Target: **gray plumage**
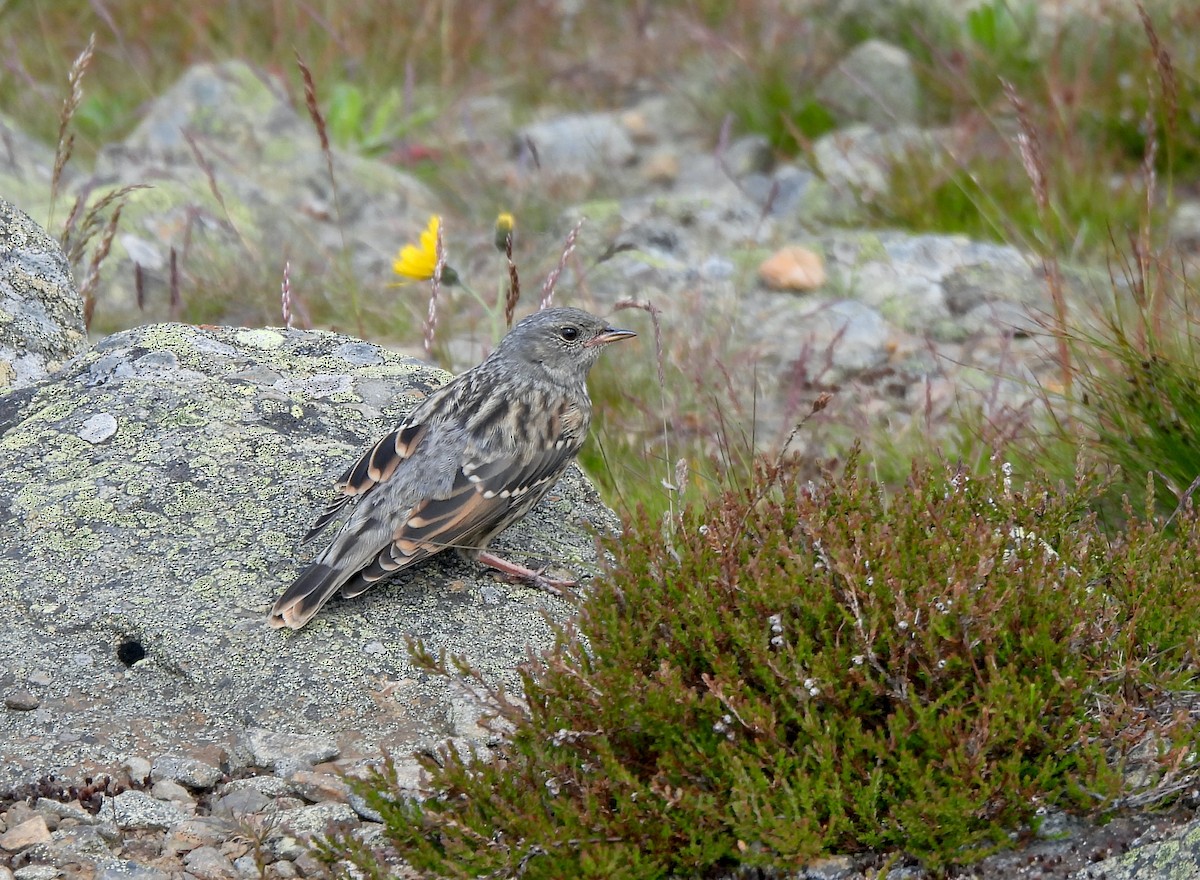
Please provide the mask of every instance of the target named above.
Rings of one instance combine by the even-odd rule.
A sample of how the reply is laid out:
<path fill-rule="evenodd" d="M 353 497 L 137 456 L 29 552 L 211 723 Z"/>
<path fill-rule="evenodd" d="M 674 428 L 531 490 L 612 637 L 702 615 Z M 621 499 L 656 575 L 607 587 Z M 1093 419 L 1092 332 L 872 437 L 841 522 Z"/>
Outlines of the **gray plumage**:
<path fill-rule="evenodd" d="M 496 535 L 526 514 L 557 481 L 584 443 L 591 418 L 591 404 L 585 380 L 606 344 L 636 335 L 579 309 L 559 308 L 540 311 L 518 323 L 490 356 L 425 399 L 402 424 L 380 440 L 346 471 L 336 485 L 339 495 L 318 518 L 303 541 L 315 539 L 351 503 L 345 523 L 332 540 L 276 602 L 268 618 L 271 627 L 304 627 L 335 592 L 353 598 L 394 572 L 449 548 L 513 574 L 531 578 L 538 574 L 485 552 Z"/>

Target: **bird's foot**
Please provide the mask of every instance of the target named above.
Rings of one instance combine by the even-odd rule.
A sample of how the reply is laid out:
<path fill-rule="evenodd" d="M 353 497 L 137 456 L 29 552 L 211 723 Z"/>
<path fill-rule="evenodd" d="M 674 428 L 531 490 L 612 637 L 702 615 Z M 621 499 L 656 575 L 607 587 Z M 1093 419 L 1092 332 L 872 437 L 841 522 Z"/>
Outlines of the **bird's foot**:
<path fill-rule="evenodd" d="M 578 584 L 578 580 L 553 578 L 545 575 L 545 568 L 535 570 L 510 561 L 488 551 L 482 551 L 477 558 L 478 562 L 497 570 L 513 581 L 531 585 L 557 596 L 564 597 L 568 595 L 566 591 Z"/>

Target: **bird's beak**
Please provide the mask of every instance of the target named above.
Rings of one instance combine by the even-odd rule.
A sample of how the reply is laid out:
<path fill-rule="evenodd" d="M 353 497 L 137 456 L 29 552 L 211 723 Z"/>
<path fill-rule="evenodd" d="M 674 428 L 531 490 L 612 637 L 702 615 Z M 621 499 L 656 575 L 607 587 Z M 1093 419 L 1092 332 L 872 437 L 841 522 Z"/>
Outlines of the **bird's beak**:
<path fill-rule="evenodd" d="M 597 347 L 628 338 L 635 337 L 637 334 L 633 331 L 608 327 L 606 330 L 584 344 L 584 347 Z"/>

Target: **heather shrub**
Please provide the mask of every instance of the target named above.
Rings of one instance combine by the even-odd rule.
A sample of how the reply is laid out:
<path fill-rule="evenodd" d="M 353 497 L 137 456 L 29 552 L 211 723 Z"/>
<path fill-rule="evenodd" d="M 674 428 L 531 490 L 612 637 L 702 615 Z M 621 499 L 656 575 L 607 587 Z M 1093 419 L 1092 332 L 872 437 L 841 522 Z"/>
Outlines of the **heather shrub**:
<path fill-rule="evenodd" d="M 813 484 L 799 481 L 793 464 L 761 465 L 749 486 L 685 511 L 666 534 L 658 517 L 635 518 L 623 539 L 610 545 L 615 561 L 551 651 L 523 670 L 524 700 L 492 690 L 492 707 L 508 732 L 497 756 L 486 759 L 448 747 L 427 761 L 432 791 L 421 802 L 400 798 L 386 769 L 361 789 L 384 816 L 389 847 L 375 852 L 344 837 L 327 841 L 323 853 L 377 875 L 398 857 L 429 876 L 619 877 L 702 876 L 737 866 L 793 868 L 825 853 L 903 852 L 936 869 L 971 862 L 1006 844 L 1044 808 L 1096 814 L 1128 791 L 1125 755 L 1146 740 L 1175 774 L 1188 765 L 1192 737 L 1184 722 L 1156 721 L 1147 697 L 1192 681 L 1195 653 L 1194 621 L 1200 594 L 1200 532 L 1189 515 L 1170 533 L 1132 516 L 1121 534 L 1106 536 L 1087 511 L 1098 487 L 1086 478 L 1064 486 L 1033 480 L 1016 489 L 1005 467 L 977 478 L 946 465 L 915 468 L 905 485 L 888 494 L 852 459 L 843 474 Z M 1153 757 L 1138 775 L 1145 787 L 1164 779 Z M 451 675 L 444 659 L 423 654 L 426 665 Z"/>

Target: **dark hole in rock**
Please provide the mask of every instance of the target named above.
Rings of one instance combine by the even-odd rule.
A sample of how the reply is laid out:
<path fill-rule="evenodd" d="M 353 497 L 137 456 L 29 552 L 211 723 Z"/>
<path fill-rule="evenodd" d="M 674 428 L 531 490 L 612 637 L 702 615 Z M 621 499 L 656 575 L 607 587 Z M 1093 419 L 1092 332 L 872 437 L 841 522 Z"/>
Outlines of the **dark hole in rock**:
<path fill-rule="evenodd" d="M 118 658 L 125 666 L 129 667 L 146 657 L 146 651 L 141 642 L 134 638 L 126 638 L 118 644 L 116 653 Z"/>

